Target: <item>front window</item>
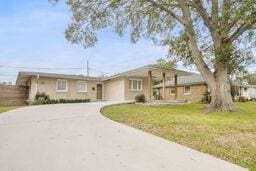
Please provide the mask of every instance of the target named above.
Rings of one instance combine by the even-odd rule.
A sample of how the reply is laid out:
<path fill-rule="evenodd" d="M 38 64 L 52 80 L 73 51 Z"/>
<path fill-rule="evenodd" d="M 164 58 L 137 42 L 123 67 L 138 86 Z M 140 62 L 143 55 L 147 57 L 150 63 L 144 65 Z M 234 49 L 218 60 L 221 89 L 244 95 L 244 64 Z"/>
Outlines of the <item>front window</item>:
<path fill-rule="evenodd" d="M 184 86 L 184 94 L 191 94 L 191 86 Z"/>
<path fill-rule="evenodd" d="M 142 89 L 142 80 L 138 79 L 132 79 L 130 80 L 129 81 L 129 88 L 130 90 L 134 90 L 141 91 Z"/>
<path fill-rule="evenodd" d="M 68 90 L 68 84 L 67 80 L 57 80 L 57 84 L 56 89 L 58 92 L 67 92 Z"/>
<path fill-rule="evenodd" d="M 85 81 L 79 81 L 78 80 L 77 85 L 78 92 L 87 92 L 87 82 Z"/>
<path fill-rule="evenodd" d="M 170 87 L 170 95 L 175 95 L 175 87 Z"/>

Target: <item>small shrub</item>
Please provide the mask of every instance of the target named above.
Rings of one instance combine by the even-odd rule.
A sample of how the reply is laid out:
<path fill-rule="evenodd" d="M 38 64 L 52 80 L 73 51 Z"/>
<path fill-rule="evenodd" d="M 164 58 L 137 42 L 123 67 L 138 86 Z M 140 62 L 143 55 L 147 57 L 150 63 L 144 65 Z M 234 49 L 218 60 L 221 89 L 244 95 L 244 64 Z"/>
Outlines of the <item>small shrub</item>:
<path fill-rule="evenodd" d="M 238 99 L 239 102 L 246 102 L 248 99 L 244 96 L 239 96 Z"/>
<path fill-rule="evenodd" d="M 36 105 L 41 104 L 50 104 L 51 102 L 49 95 L 48 96 L 45 92 L 39 93 L 41 92 L 37 92 L 35 96 L 35 98 L 32 104 Z"/>
<path fill-rule="evenodd" d="M 145 103 L 146 99 L 144 94 L 140 94 L 142 95 L 137 95 L 135 98 L 135 100 L 136 102 Z"/>
<path fill-rule="evenodd" d="M 201 101 L 203 103 L 207 103 L 207 104 L 211 102 L 211 95 L 209 91 L 206 91 L 203 95 Z"/>
<path fill-rule="evenodd" d="M 256 98 L 251 98 L 250 101 L 256 102 Z"/>
<path fill-rule="evenodd" d="M 49 94 L 48 96 L 45 92 L 39 93 L 41 92 L 37 92 L 35 96 L 36 101 L 37 100 L 40 99 L 49 100 L 50 99 Z"/>

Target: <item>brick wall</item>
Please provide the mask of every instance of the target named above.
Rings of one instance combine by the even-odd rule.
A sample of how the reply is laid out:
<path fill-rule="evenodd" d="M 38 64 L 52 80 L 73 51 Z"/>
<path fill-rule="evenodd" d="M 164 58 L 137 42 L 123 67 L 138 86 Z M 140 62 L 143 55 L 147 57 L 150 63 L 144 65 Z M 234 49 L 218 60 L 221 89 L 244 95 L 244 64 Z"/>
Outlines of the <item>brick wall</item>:
<path fill-rule="evenodd" d="M 192 102 L 196 102 L 200 101 L 203 95 L 207 90 L 207 86 L 203 84 L 199 84 L 201 85 L 191 85 L 191 93 L 189 94 L 184 94 L 184 86 L 178 86 L 177 89 L 177 100 L 182 100 L 180 101 L 187 100 Z M 174 100 L 175 98 L 175 96 L 170 94 L 170 89 L 168 86 L 165 91 L 166 91 L 166 100 Z M 160 92 L 162 95 L 162 89 L 161 87 Z"/>
<path fill-rule="evenodd" d="M 13 86 L 0 85 L 0 105 L 25 105 L 28 98 L 28 89 L 27 87 Z"/>

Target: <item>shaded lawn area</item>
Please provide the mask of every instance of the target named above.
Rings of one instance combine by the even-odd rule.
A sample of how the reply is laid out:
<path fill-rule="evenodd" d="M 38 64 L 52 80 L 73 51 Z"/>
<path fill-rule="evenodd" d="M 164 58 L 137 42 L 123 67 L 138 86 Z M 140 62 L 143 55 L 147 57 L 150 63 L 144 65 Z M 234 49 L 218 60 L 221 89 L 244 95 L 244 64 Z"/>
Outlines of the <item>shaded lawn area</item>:
<path fill-rule="evenodd" d="M 11 110 L 15 109 L 21 106 L 1 106 L 0 104 L 0 113 L 1 113 Z"/>
<path fill-rule="evenodd" d="M 237 106 L 244 110 L 244 112 L 238 113 L 239 112 L 227 113 L 213 113 L 205 114 L 203 111 L 206 105 L 197 103 L 181 105 L 150 106 L 134 104 L 126 104 L 106 107 L 102 109 L 102 114 L 113 120 L 142 130 L 192 148 L 218 157 L 244 167 L 246 167 L 256 171 L 256 102 L 249 102 L 245 103 L 237 103 Z"/>

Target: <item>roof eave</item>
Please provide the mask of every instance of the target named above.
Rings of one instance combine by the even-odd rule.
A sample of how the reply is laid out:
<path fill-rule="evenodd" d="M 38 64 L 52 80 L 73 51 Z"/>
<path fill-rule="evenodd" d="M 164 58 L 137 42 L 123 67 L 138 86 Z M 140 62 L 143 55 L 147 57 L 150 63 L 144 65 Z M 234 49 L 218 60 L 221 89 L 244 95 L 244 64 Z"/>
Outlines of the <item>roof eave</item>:
<path fill-rule="evenodd" d="M 177 86 L 193 85 L 204 85 L 207 83 L 205 82 L 196 82 L 192 83 L 185 83 L 177 84 Z M 152 87 L 156 88 L 161 88 L 164 86 L 162 85 L 157 85 Z M 169 84 L 164 87 L 171 87 L 175 85 L 173 84 Z"/>
<path fill-rule="evenodd" d="M 165 72 L 174 72 L 174 73 L 176 72 L 177 74 L 180 73 L 179 75 L 181 76 L 192 75 L 193 73 L 185 71 L 174 69 L 166 69 L 157 67 L 153 65 L 148 65 L 141 67 L 137 68 L 127 71 L 121 73 L 108 77 L 104 78 L 103 81 L 108 80 L 109 80 L 120 77 L 135 73 L 140 71 L 147 70 L 149 71 L 153 69 L 155 70 L 159 70 Z"/>
<path fill-rule="evenodd" d="M 36 77 L 38 75 L 42 77 L 56 78 L 71 79 L 83 80 L 94 81 L 102 81 L 102 79 L 101 78 L 93 77 L 82 76 L 72 75 L 58 74 L 48 73 L 32 72 L 27 72 L 21 71 L 23 72 L 19 72 L 17 77 L 15 85 L 16 83 L 16 85 L 20 85 L 23 83 L 19 83 L 22 77 Z"/>

